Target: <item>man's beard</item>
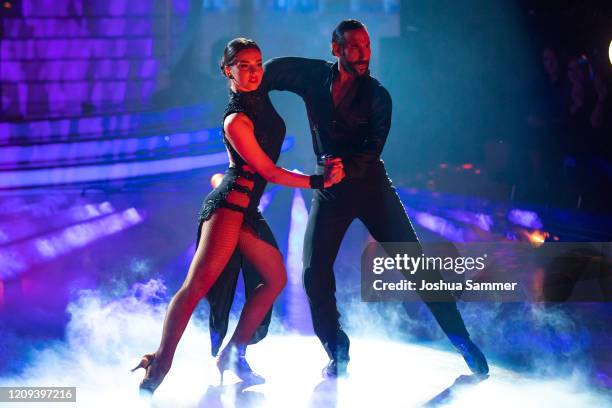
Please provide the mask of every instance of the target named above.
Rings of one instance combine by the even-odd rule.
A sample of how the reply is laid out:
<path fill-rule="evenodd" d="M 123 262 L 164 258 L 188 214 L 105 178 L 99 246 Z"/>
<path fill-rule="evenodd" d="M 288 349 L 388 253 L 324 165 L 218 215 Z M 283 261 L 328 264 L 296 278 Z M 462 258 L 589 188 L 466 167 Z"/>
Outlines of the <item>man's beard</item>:
<path fill-rule="evenodd" d="M 369 63 L 366 61 L 358 61 L 354 63 L 350 63 L 345 60 L 341 58 L 340 62 L 345 70 L 346 71 L 350 74 L 355 76 L 359 76 L 367 74 L 368 70 Z M 357 66 L 362 63 L 366 64 L 366 69 L 362 74 L 358 71 Z"/>

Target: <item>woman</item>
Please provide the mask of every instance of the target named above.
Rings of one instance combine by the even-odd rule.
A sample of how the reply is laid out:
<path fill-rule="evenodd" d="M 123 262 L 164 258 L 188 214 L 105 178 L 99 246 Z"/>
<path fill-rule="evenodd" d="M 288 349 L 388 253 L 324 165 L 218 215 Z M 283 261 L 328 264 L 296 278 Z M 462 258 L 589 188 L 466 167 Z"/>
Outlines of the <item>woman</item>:
<path fill-rule="evenodd" d="M 326 188 L 343 180 L 344 172 L 340 159 L 329 160 L 323 175 L 308 176 L 275 166 L 285 134 L 285 126 L 266 94 L 258 92 L 263 73 L 261 50 L 254 41 L 237 37 L 226 45 L 220 69 L 230 82 L 230 100 L 224 114 L 224 139 L 229 157 L 230 165 L 221 183 L 206 197 L 200 216 L 198 244 L 185 281 L 171 301 L 166 314 L 161 342 L 155 353 L 145 355 L 135 370 L 141 367 L 147 371 L 140 385 L 141 391 L 154 392 L 170 368 L 177 345 L 197 304 L 209 291 L 223 270 L 234 250 L 238 248 L 246 259 L 255 266 L 263 281 L 246 301 L 236 328 L 228 344 L 218 357 L 217 364 L 222 379 L 224 370 L 230 369 L 243 379 L 258 381 L 264 380 L 252 372 L 244 357 L 244 349 L 287 281 L 286 273 L 279 249 L 259 237 L 254 226 L 258 220 L 257 207 L 267 181 L 297 188 Z"/>

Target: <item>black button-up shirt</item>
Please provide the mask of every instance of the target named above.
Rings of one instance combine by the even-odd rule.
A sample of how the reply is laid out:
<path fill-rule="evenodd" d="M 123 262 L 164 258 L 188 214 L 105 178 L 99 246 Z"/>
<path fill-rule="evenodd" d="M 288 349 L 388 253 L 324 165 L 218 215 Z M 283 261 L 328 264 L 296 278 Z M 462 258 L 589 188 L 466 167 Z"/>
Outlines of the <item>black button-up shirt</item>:
<path fill-rule="evenodd" d="M 384 167 L 380 158 L 390 127 L 392 106 L 391 98 L 387 90 L 374 78 L 368 74 L 357 77 L 338 105 L 334 106 L 332 94 L 332 84 L 338 73 L 338 64 L 320 60 L 296 57 L 284 57 L 270 60 L 265 64 L 262 85 L 264 91 L 285 90 L 293 92 L 301 96 L 305 102 L 313 141 L 314 150 L 318 157 L 329 155 L 342 158 L 345 167 L 346 179 L 360 178 L 375 174 L 384 173 Z"/>

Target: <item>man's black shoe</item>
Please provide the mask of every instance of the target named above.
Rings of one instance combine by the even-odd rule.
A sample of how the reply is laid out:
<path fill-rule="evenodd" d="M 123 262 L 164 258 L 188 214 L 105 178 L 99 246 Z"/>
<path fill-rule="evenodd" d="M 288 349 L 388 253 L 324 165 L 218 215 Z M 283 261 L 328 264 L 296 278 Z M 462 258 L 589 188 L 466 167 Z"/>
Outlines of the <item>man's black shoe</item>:
<path fill-rule="evenodd" d="M 340 361 L 336 359 L 331 359 L 327 365 L 323 368 L 322 373 L 323 378 L 332 378 L 343 377 L 347 375 L 347 369 L 348 361 Z"/>
<path fill-rule="evenodd" d="M 468 339 L 467 340 L 458 342 L 455 345 L 455 347 L 459 353 L 463 356 L 463 358 L 472 372 L 479 375 L 487 375 L 489 372 L 489 365 L 486 358 L 482 352 L 478 347 L 472 340 Z"/>
<path fill-rule="evenodd" d="M 469 338 L 459 338 L 453 337 L 451 341 L 457 350 L 463 357 L 469 368 L 474 374 L 481 375 L 487 375 L 489 371 L 487 360 L 482 352 Z"/>

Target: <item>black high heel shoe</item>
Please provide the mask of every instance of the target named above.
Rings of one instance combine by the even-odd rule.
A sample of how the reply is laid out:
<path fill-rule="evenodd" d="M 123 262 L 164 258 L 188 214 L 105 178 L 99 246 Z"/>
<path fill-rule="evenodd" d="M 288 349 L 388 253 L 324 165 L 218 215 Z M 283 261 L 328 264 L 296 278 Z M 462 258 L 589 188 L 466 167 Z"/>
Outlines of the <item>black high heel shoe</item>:
<path fill-rule="evenodd" d="M 159 365 L 157 364 L 156 355 L 154 354 L 145 354 L 138 365 L 130 371 L 133 372 L 140 368 L 146 369 L 145 376 L 141 382 L 139 388 L 141 395 L 145 395 L 151 396 L 164 379 L 165 375 L 164 372 L 161 376 L 159 372 L 154 372 L 159 370 Z"/>
<path fill-rule="evenodd" d="M 245 357 L 245 348 L 239 348 L 235 346 L 230 346 L 228 345 L 221 353 L 217 359 L 216 364 L 220 374 L 220 384 L 223 385 L 223 377 L 224 371 L 228 370 L 233 372 L 243 381 L 250 384 L 261 384 L 265 383 L 265 378 L 253 371 L 249 365 Z"/>

